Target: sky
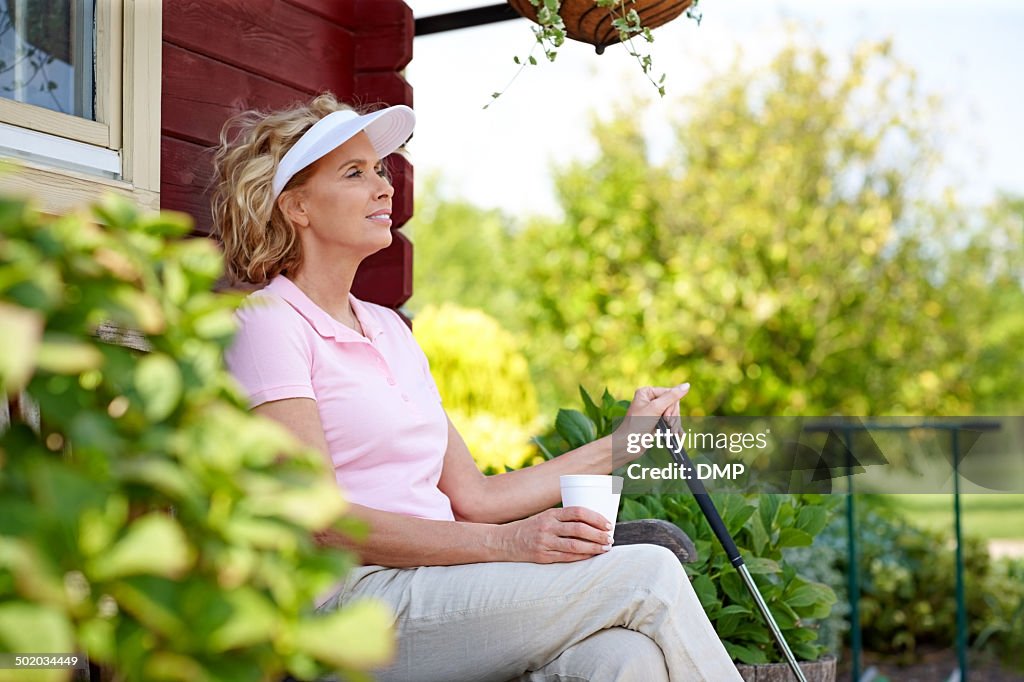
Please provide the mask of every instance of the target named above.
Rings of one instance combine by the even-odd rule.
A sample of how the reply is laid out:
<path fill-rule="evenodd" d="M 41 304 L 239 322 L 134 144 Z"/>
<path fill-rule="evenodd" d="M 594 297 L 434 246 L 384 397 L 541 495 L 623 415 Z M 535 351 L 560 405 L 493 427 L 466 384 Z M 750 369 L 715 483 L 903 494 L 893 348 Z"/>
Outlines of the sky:
<path fill-rule="evenodd" d="M 667 96 L 660 99 L 635 62 L 618 45 L 597 56 L 591 46 L 566 41 L 553 65 L 536 52 L 540 65 L 517 72 L 513 56 L 526 57 L 534 43 L 528 21 L 518 20 L 416 38 L 406 77 L 413 87 L 418 130 L 408 147 L 415 163 L 418 190 L 427 176 L 439 172 L 445 196 L 463 197 L 482 207 L 497 207 L 519 216 L 532 213 L 558 214 L 550 176 L 551 166 L 596 153 L 588 135 L 589 121 L 637 95 L 651 99 L 645 120 L 654 161 L 669 145 L 669 120 L 680 116 L 682 98 L 692 93 L 740 54 L 743 65 L 763 65 L 786 41 L 788 24 L 802 27 L 801 40 L 813 40 L 842 63 L 859 41 L 892 38 L 896 56 L 917 70 L 923 90 L 943 98 L 946 163 L 939 182 L 957 185 L 965 202 L 982 204 L 1002 190 L 1024 195 L 1024 136 L 1019 128 L 1024 115 L 1024 1 L 1014 0 L 702 0 L 702 23 L 682 17 L 656 30 L 652 53 L 657 73 L 666 73 Z M 492 4 L 496 0 L 405 0 L 418 17 Z M 505 93 L 485 110 L 493 91 Z"/>

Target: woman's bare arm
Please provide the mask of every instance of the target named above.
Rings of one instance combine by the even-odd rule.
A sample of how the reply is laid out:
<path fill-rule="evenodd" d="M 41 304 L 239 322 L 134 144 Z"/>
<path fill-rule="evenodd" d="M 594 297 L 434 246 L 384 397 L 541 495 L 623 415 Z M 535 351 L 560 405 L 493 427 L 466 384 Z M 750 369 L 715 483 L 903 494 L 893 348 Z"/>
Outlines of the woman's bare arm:
<path fill-rule="evenodd" d="M 609 541 L 605 520 L 594 512 L 583 508 L 555 509 L 509 524 L 477 523 L 423 519 L 351 504 L 349 514 L 367 523 L 369 530 L 367 538 L 357 542 L 334 531 L 318 534 L 319 542 L 354 549 L 365 563 L 394 567 L 461 564 L 494 561 L 530 561 L 540 563 L 581 560 L 607 551 Z M 328 447 L 315 401 L 303 397 L 263 403 L 253 411 L 282 423 L 304 443 L 322 453 L 329 462 Z M 470 466 L 475 466 L 466 451 Z"/>
<path fill-rule="evenodd" d="M 493 476 L 484 476 L 476 466 L 464 441 L 449 419 L 449 436 L 443 471 L 438 487 L 450 497 L 457 518 L 475 522 L 500 523 L 523 518 L 553 506 L 561 500 L 559 475 L 574 474 L 608 474 L 637 455 L 624 459 L 624 453 L 613 451 L 613 436 L 607 436 L 540 464 Z M 688 392 L 689 384 L 664 388 L 647 387 L 637 390 L 626 417 L 637 417 L 639 422 L 649 427 L 657 416 L 679 416 L 678 402 Z"/>
<path fill-rule="evenodd" d="M 503 523 L 523 518 L 553 506 L 560 501 L 559 476 L 565 474 L 609 474 L 612 470 L 612 437 L 605 437 L 546 462 L 499 475 L 485 476 L 476 465 L 467 446 L 454 425 L 449 421 L 448 446 L 439 487 L 450 499 L 457 519 L 485 523 Z"/>

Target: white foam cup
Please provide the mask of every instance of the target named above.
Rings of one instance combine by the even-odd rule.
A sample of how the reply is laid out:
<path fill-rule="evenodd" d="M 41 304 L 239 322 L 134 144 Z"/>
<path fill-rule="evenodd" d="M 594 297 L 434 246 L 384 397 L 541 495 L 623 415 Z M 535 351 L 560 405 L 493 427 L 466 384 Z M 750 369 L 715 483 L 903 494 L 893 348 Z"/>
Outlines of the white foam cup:
<path fill-rule="evenodd" d="M 590 509 L 600 514 L 612 524 L 611 533 L 613 537 L 623 482 L 623 478 L 618 476 L 604 475 L 561 475 L 560 480 L 562 501 L 563 507 L 578 506 Z"/>

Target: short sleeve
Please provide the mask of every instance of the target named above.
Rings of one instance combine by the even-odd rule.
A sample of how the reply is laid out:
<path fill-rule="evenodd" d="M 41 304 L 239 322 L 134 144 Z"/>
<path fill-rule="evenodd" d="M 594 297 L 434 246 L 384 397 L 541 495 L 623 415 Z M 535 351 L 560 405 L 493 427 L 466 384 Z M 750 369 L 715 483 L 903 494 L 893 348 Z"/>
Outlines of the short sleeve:
<path fill-rule="evenodd" d="M 251 296 L 236 313 L 240 328 L 225 357 L 228 369 L 245 390 L 252 407 L 271 401 L 292 398 L 315 398 L 312 380 L 312 350 L 304 325 L 308 324 L 289 304 L 274 296 Z"/>

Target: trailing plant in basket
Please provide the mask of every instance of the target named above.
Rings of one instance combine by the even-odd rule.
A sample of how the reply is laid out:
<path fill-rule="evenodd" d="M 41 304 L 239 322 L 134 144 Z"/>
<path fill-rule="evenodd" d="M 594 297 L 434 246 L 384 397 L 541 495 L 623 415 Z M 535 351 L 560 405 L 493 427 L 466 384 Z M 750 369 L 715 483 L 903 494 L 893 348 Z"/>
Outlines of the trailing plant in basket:
<path fill-rule="evenodd" d="M 604 22 L 614 35 L 614 40 L 596 43 L 597 52 L 602 53 L 609 42 L 621 42 L 627 53 L 636 60 L 644 75 L 656 89 L 660 96 L 664 97 L 666 74 L 655 77 L 653 60 L 649 50 L 638 47 L 635 41 L 641 41 L 649 45 L 654 42 L 653 29 L 685 9 L 686 16 L 700 23 L 703 14 L 698 7 L 700 0 L 689 2 L 678 1 L 679 9 L 673 13 L 671 4 L 658 3 L 647 9 L 638 10 L 637 0 L 580 0 L 593 5 L 585 13 L 596 12 L 593 16 Z M 567 0 L 512 0 L 511 4 L 519 13 L 535 22 L 533 29 L 535 40 L 534 48 L 540 47 L 547 61 L 554 62 L 565 40 L 572 37 L 592 43 L 596 42 L 596 35 L 584 37 L 567 29 L 563 14 Z M 539 62 L 532 52 L 524 58 L 515 55 L 514 62 L 520 67 L 519 72 L 527 65 L 535 65 Z M 493 92 L 491 98 L 499 98 L 503 92 Z"/>
<path fill-rule="evenodd" d="M 123 201 L 108 200 L 92 210 L 56 218 L 44 217 L 23 202 L 0 198 L 0 391 L 22 408 L 0 425 L 0 651 L 85 653 L 124 680 L 278 680 L 284 672 L 309 680 L 328 672 L 360 670 L 386 661 L 392 651 L 389 617 L 382 606 L 365 602 L 322 617 L 311 612 L 314 597 L 337 580 L 351 562 L 346 554 L 317 548 L 311 534 L 328 527 L 357 531 L 341 517 L 345 507 L 320 455 L 302 447 L 280 427 L 251 414 L 220 359 L 234 332 L 233 311 L 239 298 L 210 292 L 221 271 L 221 255 L 208 239 L 183 239 L 191 227 L 182 215 L 141 215 Z M 38 671 L 40 679 L 65 679 L 63 671 Z"/>
<path fill-rule="evenodd" d="M 747 566 L 797 658 L 813 662 L 827 652 L 819 639 L 818 622 L 828 617 L 837 597 L 830 587 L 802 576 L 786 556 L 790 548 L 810 546 L 827 523 L 840 499 L 822 495 L 732 494 L 711 495 L 727 527 L 744 557 Z M 622 498 L 619 521 L 658 517 L 676 524 L 695 542 L 698 561 L 685 565 L 696 593 L 730 655 L 740 663 L 754 664 L 783 661 L 769 630 L 737 572 L 730 565 L 692 495 L 646 494 Z M 599 404 L 580 386 L 585 411 L 561 409 L 557 416 L 554 431 L 534 440 L 545 456 L 549 458 L 611 433 L 621 422 L 630 403 L 613 398 L 606 389 Z"/>

